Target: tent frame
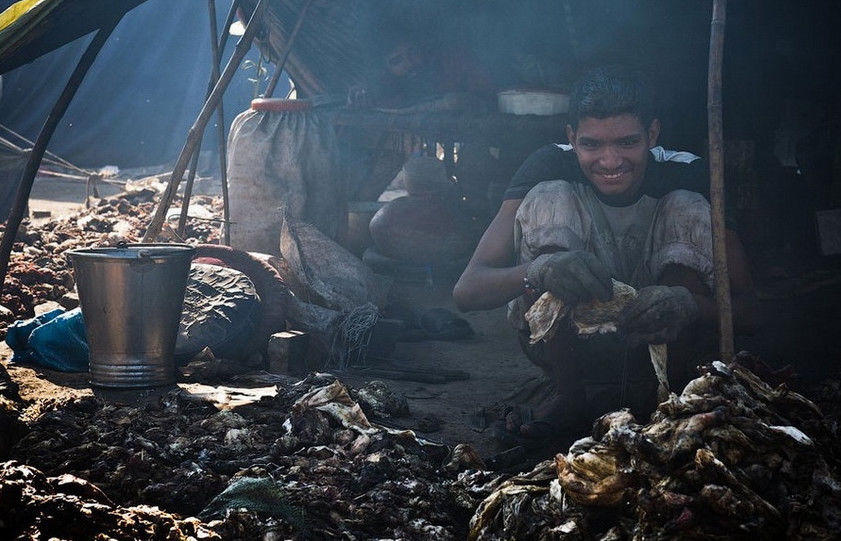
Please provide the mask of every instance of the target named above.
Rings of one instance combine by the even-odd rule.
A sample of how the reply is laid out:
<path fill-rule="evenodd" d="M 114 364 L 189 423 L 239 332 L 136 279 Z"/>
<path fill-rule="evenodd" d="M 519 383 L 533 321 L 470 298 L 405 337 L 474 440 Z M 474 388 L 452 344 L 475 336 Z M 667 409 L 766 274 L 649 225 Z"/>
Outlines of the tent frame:
<path fill-rule="evenodd" d="M 97 56 L 116 26 L 125 14 L 120 11 L 115 17 L 102 24 L 78 62 L 65 87 L 47 118 L 34 144 L 23 172 L 14 205 L 11 210 L 0 244 L 0 284 L 5 284 L 12 248 L 27 207 L 33 184 L 48 144 L 60 121 Z"/>
<path fill-rule="evenodd" d="M 156 209 L 155 213 L 143 237 L 143 242 L 155 242 L 162 229 L 167 213 L 194 152 L 198 150 L 204 130 L 211 116 L 220 102 L 224 93 L 238 68 L 251 46 L 259 26 L 259 22 L 267 4 L 267 0 L 260 0 L 249 18 L 244 32 L 238 41 L 234 52 L 205 102 L 196 120 L 190 129 L 167 186 Z M 225 226 L 229 228 L 229 221 L 226 216 Z"/>
<path fill-rule="evenodd" d="M 220 77 L 219 67 L 221 60 L 221 52 L 225 48 L 232 24 L 239 4 L 239 0 L 234 0 L 229 9 L 223 28 L 222 35 L 218 37 L 215 0 L 208 0 L 208 7 L 212 56 L 212 71 L 204 100 L 208 99 Z M 223 244 L 230 245 L 230 225 L 228 183 L 227 179 L 226 138 L 223 101 L 220 100 L 216 109 L 217 117 L 217 149 L 219 156 L 223 203 Z M 186 223 L 193 185 L 197 169 L 202 137 L 204 133 L 203 128 L 196 148 L 193 153 L 188 176 L 185 186 L 183 200 L 178 224 L 177 233 L 182 238 L 185 234 Z"/>

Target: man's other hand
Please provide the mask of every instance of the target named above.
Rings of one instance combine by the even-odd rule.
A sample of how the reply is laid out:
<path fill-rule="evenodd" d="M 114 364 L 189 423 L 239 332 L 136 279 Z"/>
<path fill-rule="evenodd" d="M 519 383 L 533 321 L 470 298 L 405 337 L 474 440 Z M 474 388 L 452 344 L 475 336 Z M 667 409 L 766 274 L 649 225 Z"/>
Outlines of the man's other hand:
<path fill-rule="evenodd" d="M 605 267 L 594 254 L 582 251 L 570 251 L 540 255 L 532 262 L 527 271 L 527 279 L 531 285 L 543 291 L 548 291 L 569 305 L 594 299 L 606 301 L 612 297 L 612 284 L 610 275 Z"/>
<path fill-rule="evenodd" d="M 687 288 L 680 286 L 650 286 L 638 290 L 638 296 L 625 307 L 619 318 L 619 329 L 624 332 L 632 345 L 669 343 L 675 341 L 679 333 L 698 317 L 698 306 L 692 294 Z"/>

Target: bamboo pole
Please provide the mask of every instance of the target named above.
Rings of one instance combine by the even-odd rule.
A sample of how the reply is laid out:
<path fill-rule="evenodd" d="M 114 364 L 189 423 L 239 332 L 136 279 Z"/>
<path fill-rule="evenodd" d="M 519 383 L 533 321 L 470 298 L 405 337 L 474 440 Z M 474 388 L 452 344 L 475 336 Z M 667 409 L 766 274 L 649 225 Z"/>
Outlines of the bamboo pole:
<path fill-rule="evenodd" d="M 713 0 L 709 57 L 708 90 L 708 126 L 710 177 L 711 217 L 715 279 L 715 295 L 718 309 L 719 323 L 719 353 L 722 361 L 731 362 L 734 357 L 734 346 L 732 312 L 729 277 L 727 265 L 725 222 L 724 217 L 724 166 L 722 104 L 722 71 L 726 15 L 726 0 Z"/>
<path fill-rule="evenodd" d="M 205 100 L 209 97 L 219 77 L 219 65 L 221 58 L 216 20 L 215 0 L 208 0 L 209 23 L 211 43 L 211 74 L 206 91 Z M 204 133 L 202 133 L 192 157 L 187 180 L 185 186 L 183 200 L 177 230 L 177 234 L 181 237 L 185 237 L 186 222 L 202 143 Z M 218 146 L 220 157 L 220 170 L 222 186 L 223 206 L 223 244 L 229 245 L 229 208 L 226 171 L 225 145 L 224 140 L 218 140 Z M 217 116 L 217 137 L 224 137 L 224 117 L 223 100 L 220 101 L 216 110 Z M 226 26 L 225 33 L 229 32 L 230 25 L 229 22 Z"/>
<path fill-rule="evenodd" d="M 56 164 L 86 176 L 90 175 L 91 173 L 73 164 L 61 157 L 47 150 L 45 150 L 44 156 L 46 156 L 53 159 L 55 164 Z M 34 142 L 4 125 L 0 123 L 0 130 L 4 131 L 31 146 L 32 148 Z"/>
<path fill-rule="evenodd" d="M 225 22 L 223 25 L 223 32 L 220 37 L 219 48 L 220 51 L 224 51 L 230 34 L 230 29 L 236 16 L 236 12 L 239 6 L 240 0 L 233 0 L 226 17 Z"/>
<path fill-rule="evenodd" d="M 220 99 L 217 109 L 217 150 L 220 166 L 220 174 L 223 204 L 223 231 L 222 244 L 230 246 L 230 206 L 227 175 L 226 144 L 226 136 L 223 100 Z M 221 60 L 221 54 L 218 41 L 216 37 L 218 33 L 216 18 L 215 0 L 208 0 L 208 6 L 212 38 L 211 43 L 212 52 L 214 60 L 212 68 L 212 78 L 214 85 L 220 78 L 219 64 Z M 226 29 L 226 34 L 230 31 Z"/>
<path fill-rule="evenodd" d="M 216 108 L 232 78 L 249 49 L 256 33 L 264 9 L 267 4 L 266 0 L 259 0 L 249 20 L 232 56 L 201 110 L 196 120 L 188 133 L 187 139 L 177 161 L 167 187 L 158 205 L 154 216 L 143 237 L 143 242 L 155 242 L 161 230 L 169 208 L 191 157 L 211 116 Z"/>
<path fill-rule="evenodd" d="M 12 248 L 25 212 L 33 184 L 48 144 L 58 124 L 65 113 L 89 69 L 123 14 L 118 15 L 99 29 L 79 60 L 65 87 L 48 116 L 34 144 L 23 172 L 13 208 L 7 221 L 0 247 L 0 284 L 4 284 L 9 265 Z"/>
<path fill-rule="evenodd" d="M 264 97 L 269 98 L 273 95 L 275 89 L 286 62 L 296 39 L 297 34 L 301 27 L 308 9 L 313 0 L 307 0 L 299 16 L 295 26 L 289 38 L 285 52 L 280 61 L 276 66 L 275 70 L 265 92 Z"/>
<path fill-rule="evenodd" d="M 179 237 L 184 238 L 185 234 L 186 224 L 191 197 L 198 164 L 203 137 L 200 138 L 192 155 L 191 161 L 189 167 L 189 171 L 185 185 L 178 225 L 176 230 Z"/>

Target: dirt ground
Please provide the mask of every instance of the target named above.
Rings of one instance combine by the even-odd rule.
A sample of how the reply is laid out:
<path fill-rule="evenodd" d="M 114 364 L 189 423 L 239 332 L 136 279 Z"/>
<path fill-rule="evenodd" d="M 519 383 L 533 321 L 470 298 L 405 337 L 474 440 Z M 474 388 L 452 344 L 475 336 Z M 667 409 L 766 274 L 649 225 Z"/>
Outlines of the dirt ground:
<path fill-rule="evenodd" d="M 513 331 L 505 320 L 505 309 L 459 315 L 469 322 L 475 333 L 473 337 L 456 341 L 398 342 L 393 357 L 397 366 L 434 372 L 440 370 L 462 370 L 469 373 L 470 379 L 442 384 L 433 384 L 391 380 L 387 382 L 390 388 L 407 396 L 412 417 L 403 421 L 408 428 L 414 428 L 423 416 L 434 415 L 441 419 L 441 430 L 425 436 L 449 444 L 470 443 L 484 456 L 489 456 L 500 450 L 495 443 L 487 423 L 502 403 L 511 403 L 514 394 L 531 387 L 541 376 L 541 371 L 528 360 L 520 349 Z M 441 307 L 456 311 L 451 298 L 451 284 L 445 283 L 431 287 L 403 286 L 406 296 L 413 299 L 418 307 Z M 358 377 L 342 378 L 351 384 L 362 383 Z"/>
<path fill-rule="evenodd" d="M 468 380 L 435 384 L 410 381 L 384 380 L 390 389 L 407 396 L 411 416 L 391 419 L 394 426 L 416 429 L 431 419 L 440 420 L 440 429 L 418 433 L 429 439 L 449 444 L 464 442 L 472 444 L 482 456 L 490 456 L 500 451 L 493 439 L 487 421 L 517 390 L 532 388 L 542 372 L 529 362 L 519 348 L 513 331 L 506 322 L 504 307 L 493 311 L 460 314 L 474 330 L 474 336 L 456 341 L 440 341 L 398 342 L 393 353 L 389 357 L 394 359 L 393 367 L 427 371 L 462 370 L 470 374 Z M 0 357 L 20 387 L 22 398 L 29 400 L 83 395 L 95 392 L 103 394 L 101 390 L 91 390 L 86 374 L 68 374 L 33 366 L 7 365 L 12 351 L 3 343 L 0 347 Z M 85 193 L 85 184 L 39 177 L 33 188 L 30 204 L 30 211 L 47 210 L 53 217 L 81 208 Z M 429 308 L 443 308 L 456 312 L 451 296 L 453 278 L 435 283 L 415 284 L 395 284 L 398 296 L 408 299 L 415 310 L 421 312 Z M 153 399 L 164 391 L 159 389 L 154 391 L 107 393 L 109 397 L 121 402 L 130 403 Z M 367 379 L 357 374 L 339 373 L 338 378 L 352 386 L 363 386 Z M 118 187 L 100 186 L 100 194 L 118 192 Z"/>
<path fill-rule="evenodd" d="M 425 438 L 453 445 L 460 442 L 471 443 L 484 457 L 500 452 L 491 436 L 491 430 L 485 421 L 505 399 L 538 378 L 541 372 L 525 358 L 505 320 L 504 309 L 462 315 L 476 332 L 473 337 L 457 341 L 398 342 L 393 355 L 395 367 L 434 372 L 438 370 L 463 370 L 470 374 L 469 380 L 437 384 L 392 380 L 384 380 L 390 389 L 406 396 L 410 410 L 410 417 L 394 418 L 389 424 L 417 430 L 422 419 L 427 423 L 432 415 L 440 421 L 440 430 L 418 433 Z M 166 389 L 115 392 L 90 389 L 87 374 L 57 372 L 39 367 L 7 364 L 11 354 L 7 345 L 1 344 L 0 357 L 19 386 L 22 399 L 31 400 L 98 394 L 123 403 L 135 403 L 154 399 Z M 427 306 L 453 308 L 442 285 L 431 292 L 422 287 L 416 293 L 429 293 Z M 357 375 L 337 373 L 340 380 L 352 386 L 363 386 L 368 378 Z M 36 417 L 37 409 L 28 413 Z"/>
<path fill-rule="evenodd" d="M 505 319 L 505 310 L 501 308 L 492 311 L 462 314 L 476 333 L 470 338 L 454 341 L 398 342 L 392 355 L 393 367 L 436 372 L 443 370 L 463 370 L 470 374 L 468 380 L 436 384 L 384 379 L 391 389 L 407 397 L 411 416 L 391 419 L 394 426 L 416 429 L 428 427 L 430 419 L 440 420 L 440 428 L 418 433 L 429 439 L 449 444 L 464 442 L 472 444 L 482 456 L 488 457 L 501 450 L 493 439 L 488 422 L 507 403 L 523 396 L 525 390 L 532 389 L 541 372 L 526 359 Z M 841 332 L 841 275 L 837 260 L 823 260 L 818 271 L 795 278 L 762 281 L 758 287 L 766 315 L 765 327 L 757 336 L 737 338 L 737 348 L 745 348 L 760 355 L 775 368 L 791 362 L 806 382 L 838 375 L 841 346 L 836 338 Z M 30 400 L 92 393 L 85 374 L 66 374 L 33 367 L 11 365 L 8 370 L 21 387 L 21 396 Z M 40 178 L 33 189 L 30 210 L 49 210 L 53 216 L 79 208 L 84 198 L 85 184 Z M 441 280 L 437 283 L 415 284 L 397 284 L 397 294 L 408 300 L 416 311 L 437 307 L 455 311 L 451 297 L 452 280 Z M 109 398 L 125 403 L 154 399 L 162 389 L 152 391 L 108 393 Z M 366 378 L 357 374 L 336 374 L 342 381 L 353 386 L 365 385 Z M 11 354 L 4 343 L 0 349 L 0 357 L 6 364 Z M 102 191 L 119 189 L 105 186 Z"/>

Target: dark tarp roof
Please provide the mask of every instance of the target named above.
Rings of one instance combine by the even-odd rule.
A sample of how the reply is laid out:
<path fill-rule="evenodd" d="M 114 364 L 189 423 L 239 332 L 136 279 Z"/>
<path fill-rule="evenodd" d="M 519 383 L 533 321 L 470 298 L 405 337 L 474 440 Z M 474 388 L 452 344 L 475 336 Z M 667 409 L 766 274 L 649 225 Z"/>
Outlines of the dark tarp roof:
<path fill-rule="evenodd" d="M 99 28 L 108 21 L 129 11 L 146 0 L 125 0 L 105 2 L 98 0 L 41 0 L 36 2 L 28 2 L 33 5 L 14 22 L 0 30 L 0 74 L 32 61 L 41 56 Z"/>
<path fill-rule="evenodd" d="M 320 94 L 344 94 L 351 85 L 365 82 L 376 40 L 393 29 L 393 22 L 406 23 L 431 46 L 443 49 L 453 44 L 469 47 L 488 68 L 498 88 L 510 88 L 535 79 L 528 69 L 562 78 L 560 83 L 569 84 L 587 64 L 634 59 L 652 72 L 661 95 L 661 118 L 675 121 L 663 131 L 678 139 L 674 145 L 693 148 L 705 132 L 706 76 L 711 0 L 684 2 L 669 0 L 394 0 L 313 0 L 286 66 L 302 97 Z M 757 132 L 770 133 L 776 124 L 780 102 L 791 98 L 825 102 L 837 96 L 841 13 L 835 0 L 789 1 L 745 0 L 730 5 L 725 55 L 725 104 L 739 104 L 739 109 L 725 105 L 725 127 L 743 138 Z M 14 43 L 15 54 L 0 48 L 0 73 L 91 29 L 113 9 L 131 9 L 142 0 L 104 1 L 100 0 L 40 0 L 57 4 L 50 18 Z M 282 54 L 305 0 L 269 0 L 266 21 L 258 40 L 261 50 L 274 61 Z M 242 0 L 243 11 L 250 14 L 257 0 Z"/>

